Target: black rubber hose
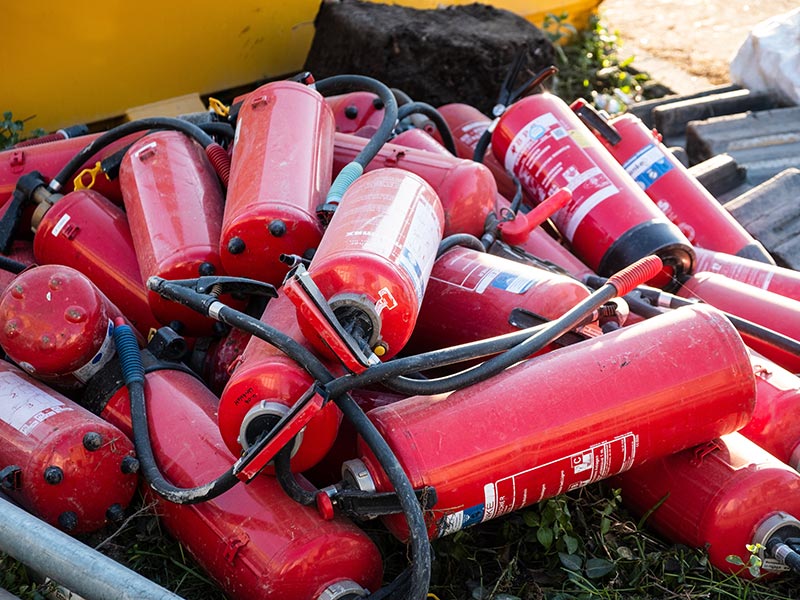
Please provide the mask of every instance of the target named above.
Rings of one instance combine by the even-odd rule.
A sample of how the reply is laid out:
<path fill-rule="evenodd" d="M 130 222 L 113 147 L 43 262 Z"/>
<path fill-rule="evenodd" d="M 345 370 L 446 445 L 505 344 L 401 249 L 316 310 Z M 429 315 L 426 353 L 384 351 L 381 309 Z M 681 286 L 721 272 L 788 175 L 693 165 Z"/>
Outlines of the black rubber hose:
<path fill-rule="evenodd" d="M 488 127 L 480 137 L 473 154 L 473 160 L 476 162 L 483 163 L 484 157 L 491 142 L 492 133 Z"/>
<path fill-rule="evenodd" d="M 372 160 L 383 146 L 391 137 L 397 122 L 398 108 L 394 94 L 386 85 L 376 79 L 359 75 L 338 75 L 317 81 L 314 85 L 315 89 L 323 96 L 327 96 L 354 91 L 368 91 L 377 95 L 384 104 L 384 115 L 383 120 L 373 136 L 353 161 L 365 168 Z"/>
<path fill-rule="evenodd" d="M 400 89 L 396 88 L 390 88 L 392 92 L 399 107 L 413 102 L 413 100 L 407 93 Z"/>
<path fill-rule="evenodd" d="M 456 157 L 457 153 L 454 139 L 451 131 L 445 120 L 439 111 L 429 104 L 422 102 L 411 102 L 400 107 L 398 111 L 398 120 L 402 120 L 412 114 L 420 114 L 430 119 L 436 127 L 442 139 L 444 147 L 452 154 Z"/>
<path fill-rule="evenodd" d="M 789 568 L 795 573 L 800 575 L 800 554 L 790 547 L 781 538 L 771 538 L 766 543 L 767 551 L 777 560 Z"/>
<path fill-rule="evenodd" d="M 481 240 L 470 234 L 462 233 L 457 233 L 449 236 L 443 239 L 439 245 L 437 252 L 437 258 L 441 257 L 446 252 L 455 246 L 459 245 L 481 252 L 485 252 L 486 250 Z"/>
<path fill-rule="evenodd" d="M 315 504 L 316 500 L 316 493 L 306 489 L 298 483 L 290 468 L 291 449 L 294 443 L 294 437 L 293 439 L 275 455 L 274 462 L 275 475 L 278 482 L 286 494 L 296 502 L 305 506 L 311 506 Z"/>
<path fill-rule="evenodd" d="M 16 274 L 20 273 L 30 265 L 25 265 L 25 264 L 5 256 L 0 255 L 0 268 L 4 271 Z"/>
<path fill-rule="evenodd" d="M 131 134 L 152 129 L 163 129 L 179 131 L 194 139 L 205 148 L 215 142 L 211 137 L 196 125 L 179 119 L 163 117 L 153 117 L 129 122 L 111 129 L 91 142 L 73 157 L 58 173 L 49 184 L 50 191 L 57 192 L 76 174 L 79 168 L 98 152 L 112 143 Z"/>
<path fill-rule="evenodd" d="M 210 122 L 199 124 L 198 127 L 206 133 L 210 135 L 219 137 L 228 140 L 233 140 L 235 134 L 235 130 L 229 123 L 221 122 Z"/>

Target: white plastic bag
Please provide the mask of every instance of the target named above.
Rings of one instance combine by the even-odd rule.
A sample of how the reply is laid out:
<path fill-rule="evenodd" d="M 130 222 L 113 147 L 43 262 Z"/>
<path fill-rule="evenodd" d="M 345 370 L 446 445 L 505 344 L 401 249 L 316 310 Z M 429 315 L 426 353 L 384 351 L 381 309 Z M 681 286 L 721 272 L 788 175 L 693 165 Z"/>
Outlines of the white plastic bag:
<path fill-rule="evenodd" d="M 756 91 L 771 91 L 780 95 L 785 100 L 794 104 L 800 104 L 800 7 L 787 13 L 770 18 L 756 25 L 752 30 L 730 64 L 730 74 L 733 82 L 743 87 Z"/>

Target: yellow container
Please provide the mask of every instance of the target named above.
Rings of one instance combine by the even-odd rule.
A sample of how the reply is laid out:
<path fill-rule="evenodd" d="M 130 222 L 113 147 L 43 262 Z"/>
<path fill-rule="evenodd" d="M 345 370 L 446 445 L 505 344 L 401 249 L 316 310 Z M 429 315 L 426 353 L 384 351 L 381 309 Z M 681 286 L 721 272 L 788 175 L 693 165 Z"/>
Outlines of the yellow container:
<path fill-rule="evenodd" d="M 31 0 L 3 3 L 3 38 L 0 51 L 3 74 L 0 84 L 0 112 L 11 110 L 17 119 L 36 116 L 26 124 L 28 130 L 39 126 L 47 131 L 77 123 L 86 123 L 119 116 L 133 107 L 191 93 L 206 94 L 301 70 L 311 43 L 320 0 L 295 0 L 291 2 L 256 0 L 235 0 L 227 3 L 208 0 L 180 1 L 78 0 L 66 1 Z M 516 12 L 540 26 L 546 13 L 567 11 L 573 24 L 581 26 L 601 0 L 496 0 L 490 4 Z M 394 0 L 401 4 L 424 9 L 451 4 L 467 4 L 474 0 Z"/>

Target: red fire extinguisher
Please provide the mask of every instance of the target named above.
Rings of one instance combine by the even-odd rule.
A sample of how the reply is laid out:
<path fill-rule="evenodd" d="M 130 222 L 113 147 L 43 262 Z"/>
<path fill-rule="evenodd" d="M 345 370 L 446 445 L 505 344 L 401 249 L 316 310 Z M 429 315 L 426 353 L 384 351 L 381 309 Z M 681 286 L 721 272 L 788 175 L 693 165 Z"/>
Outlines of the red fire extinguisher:
<path fill-rule="evenodd" d="M 589 290 L 579 282 L 569 277 L 467 248 L 456 246 L 437 259 L 433 268 L 414 332 L 408 347 L 411 352 L 419 352 L 456 345 L 511 332 L 516 329 L 509 322 L 509 316 L 514 309 L 524 309 L 545 320 L 556 319 L 589 295 Z"/>
<path fill-rule="evenodd" d="M 280 81 L 267 84 L 252 92 L 243 102 L 238 116 L 231 171 L 220 241 L 220 253 L 225 271 L 230 275 L 247 277 L 279 285 L 289 268 L 278 260 L 281 254 L 307 255 L 318 246 L 323 233 L 315 209 L 324 202 L 331 180 L 334 127 L 333 114 L 321 95 L 307 86 L 292 81 Z"/>
<path fill-rule="evenodd" d="M 583 100 L 577 100 L 571 106 L 585 121 L 608 151 L 664 213 L 681 231 L 689 241 L 700 247 L 736 255 L 770 264 L 775 263 L 764 247 L 747 232 L 689 172 L 661 142 L 662 138 L 658 131 L 648 129 L 638 117 L 630 113 L 619 116 L 607 122 Z"/>
<path fill-rule="evenodd" d="M 727 312 L 800 341 L 800 302 L 712 273 L 698 273 L 684 281 L 678 295 L 686 298 L 699 299 Z M 800 373 L 800 356 L 776 347 L 747 333 L 742 333 L 744 340 L 750 347 L 794 373 Z"/>
<path fill-rule="evenodd" d="M 73 534 L 91 532 L 122 518 L 137 486 L 138 461 L 134 457 L 132 443 L 120 430 L 90 413 L 69 399 L 28 376 L 24 372 L 5 361 L 0 362 L 0 489 L 28 510 L 50 524 Z"/>
<path fill-rule="evenodd" d="M 223 210 L 223 194 L 214 169 L 201 146 L 184 134 L 176 131 L 162 131 L 149 134 L 132 145 L 122 161 L 119 175 L 127 214 L 142 280 L 157 276 L 167 279 L 187 279 L 205 275 L 221 274 L 219 243 Z M 153 313 L 161 324 L 180 323 L 174 327 L 187 336 L 208 335 L 212 330 L 214 322 L 181 305 L 167 301 L 150 291 L 147 298 Z"/>
<path fill-rule="evenodd" d="M 250 334 L 242 330 L 233 328 L 222 338 L 209 337 L 197 339 L 193 347 L 189 363 L 192 368 L 217 395 L 221 394 L 233 371 L 241 360 L 244 351 L 251 338 Z"/>
<path fill-rule="evenodd" d="M 538 204 L 563 186 L 572 192 L 572 201 L 554 215 L 554 222 L 580 259 L 599 274 L 607 276 L 649 254 L 659 255 L 667 267 L 660 283 L 670 285 L 665 275 L 678 276 L 692 271 L 694 256 L 691 246 L 683 234 L 666 218 L 565 103 L 554 95 L 543 93 L 524 98 L 509 107 L 499 120 L 491 138 L 494 153 L 507 170 L 518 177 L 523 187 Z"/>
<path fill-rule="evenodd" d="M 174 504 L 148 491 L 148 495 L 157 502 L 159 515 L 167 530 L 181 542 L 210 576 L 233 598 L 291 598 L 315 600 L 347 597 L 335 594 L 342 588 L 358 596 L 379 588 L 382 572 L 380 555 L 374 544 L 361 530 L 343 519 L 322 520 L 314 507 L 300 506 L 285 494 L 274 478 L 258 476 L 247 485 L 237 485 L 215 498 L 196 504 Z M 220 437 L 216 422 L 217 398 L 202 382 L 175 363 L 159 362 L 151 357 L 148 361 L 146 379 L 152 448 L 162 473 L 175 485 L 187 488 L 202 485 L 231 467 L 233 458 Z M 131 434 L 130 397 L 120 377 L 108 378 L 87 390 L 86 400 L 101 417 Z"/>
<path fill-rule="evenodd" d="M 114 319 L 122 315 L 120 311 L 81 273 L 69 267 L 58 265 L 46 265 L 26 270 L 20 274 L 6 290 L 0 294 L 0 319 L 3 325 L 0 335 L 0 344 L 8 356 L 27 372 L 42 380 L 61 387 L 77 387 L 89 380 L 115 353 L 112 336 Z"/>
<path fill-rule="evenodd" d="M 368 415 L 386 439 L 415 487 L 434 486 L 439 497 L 430 517 L 430 536 L 441 536 L 630 469 L 639 464 L 742 427 L 750 417 L 754 401 L 754 382 L 747 351 L 738 334 L 722 314 L 710 307 L 698 306 L 679 309 L 639 324 L 526 361 L 485 382 L 436 398 L 418 396 L 371 411 Z M 350 478 L 363 489 L 387 490 L 386 476 L 360 441 L 361 461 L 346 465 Z M 405 525 L 392 517 L 385 522 L 396 535 L 405 537 Z"/>
<path fill-rule="evenodd" d="M 466 104 L 454 103 L 441 106 L 438 109 L 450 129 L 454 139 L 458 157 L 466 159 L 472 159 L 479 140 L 491 123 L 491 119 L 476 108 Z M 516 187 L 503 166 L 488 148 L 483 163 L 491 172 L 495 179 L 498 190 L 506 199 L 514 198 Z"/>
<path fill-rule="evenodd" d="M 387 167 L 395 167 L 414 173 L 426 181 L 435 191 L 441 202 L 445 217 L 444 237 L 460 232 L 480 236 L 483 232 L 487 216 L 494 211 L 497 191 L 491 175 L 486 168 L 477 163 L 438 152 L 434 153 L 392 143 L 384 145 L 375 158 L 367 165 L 366 172 Z M 335 138 L 334 175 L 357 156 L 368 140 L 344 134 L 337 134 Z M 410 134 L 412 141 L 417 134 Z"/>
<path fill-rule="evenodd" d="M 366 127 L 372 127 L 376 128 L 382 123 L 384 112 L 383 103 L 377 95 L 369 92 L 358 91 L 344 94 L 326 97 L 325 101 L 330 108 L 334 116 L 336 131 L 344 133 L 353 134 Z"/>
<path fill-rule="evenodd" d="M 736 432 L 713 441 L 651 462 L 631 470 L 613 481 L 613 485 L 621 487 L 623 502 L 637 514 L 648 514 L 646 523 L 672 541 L 707 550 L 712 564 L 723 571 L 750 578 L 748 569 L 730 562 L 726 557 L 739 556 L 745 565 L 750 561 L 746 546 L 760 544 L 757 553 L 762 560 L 761 572 L 766 575 L 788 570 L 781 560 L 776 560 L 776 553 L 768 551 L 785 537 L 800 537 L 800 523 L 794 515 L 800 515 L 800 475 Z M 777 556 L 787 556 L 778 551 Z"/>
<path fill-rule="evenodd" d="M 342 327 L 347 335 L 337 337 L 356 342 L 352 352 L 333 353 L 351 369 L 363 370 L 374 357 L 389 359 L 401 350 L 412 333 L 443 231 L 444 214 L 436 193 L 421 177 L 399 169 L 378 169 L 359 178 L 346 192 L 308 269 L 307 278 L 291 277 L 283 287 L 297 307 L 299 328 L 315 349 L 331 357 L 329 328 Z M 353 364 L 347 356 L 363 356 Z M 316 288 L 315 292 L 307 290 L 308 280 Z"/>
<path fill-rule="evenodd" d="M 766 358 L 753 352 L 750 356 L 756 378 L 756 407 L 751 420 L 740 432 L 746 437 L 794 469 L 800 471 L 800 378 Z"/>
<path fill-rule="evenodd" d="M 800 275 L 797 271 L 723 253 L 696 248 L 697 264 L 696 272 L 708 272 L 717 273 L 737 281 L 796 300 L 800 302 Z"/>
<path fill-rule="evenodd" d="M 249 340 L 220 396 L 218 411 L 219 430 L 227 447 L 233 455 L 238 457 L 256 441 L 262 433 L 271 429 L 312 385 L 314 380 L 303 368 L 279 350 L 260 339 L 254 337 Z M 292 471 L 303 472 L 319 462 L 332 446 L 341 420 L 341 413 L 334 403 L 329 403 L 313 417 L 302 433 L 295 438 L 295 446 L 290 464 Z M 270 301 L 260 320 L 303 343 L 303 339 L 293 305 L 282 293 L 277 299 Z M 270 465 L 266 472 L 274 472 Z"/>

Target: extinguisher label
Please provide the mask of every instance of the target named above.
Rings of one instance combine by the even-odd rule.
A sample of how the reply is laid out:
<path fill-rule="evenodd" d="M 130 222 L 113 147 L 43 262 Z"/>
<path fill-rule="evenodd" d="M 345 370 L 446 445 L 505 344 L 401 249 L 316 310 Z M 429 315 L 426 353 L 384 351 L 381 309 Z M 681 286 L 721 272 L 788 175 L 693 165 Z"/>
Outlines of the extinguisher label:
<path fill-rule="evenodd" d="M 588 214 L 599 204 L 619 191 L 574 138 L 579 134 L 571 135 L 563 124 L 551 113 L 544 113 L 529 123 L 518 132 L 511 142 L 505 156 L 505 168 L 518 177 L 522 185 L 540 202 L 562 188 L 568 188 L 572 193 L 572 200 L 553 216 L 554 223 L 571 243 L 576 230 Z"/>
<path fill-rule="evenodd" d="M 85 383 L 105 365 L 115 354 L 115 347 L 113 343 L 113 334 L 114 326 L 113 321 L 109 320 L 106 330 L 106 334 L 100 348 L 90 361 L 78 369 L 72 372 L 72 375 L 81 382 Z"/>
<path fill-rule="evenodd" d="M 460 254 L 450 257 L 446 255 L 438 260 L 447 261 L 445 265 L 453 270 L 460 269 L 463 273 L 463 277 L 459 282 L 453 278 L 447 279 L 442 279 L 432 276 L 431 278 L 445 285 L 452 286 L 482 294 L 489 288 L 500 290 L 516 294 L 523 294 L 540 280 L 531 277 L 499 270 L 479 263 L 475 264 L 469 259 L 465 259 Z M 458 264 L 463 261 L 463 265 Z"/>
<path fill-rule="evenodd" d="M 700 272 L 707 271 L 722 274 L 732 279 L 766 290 L 768 290 L 774 276 L 774 272 L 752 269 L 748 264 L 728 263 L 722 263 L 717 261 L 711 253 L 702 252 L 697 254 L 697 261 L 696 272 Z"/>
<path fill-rule="evenodd" d="M 53 416 L 74 409 L 12 372 L 0 372 L 0 420 L 17 430 L 24 435 L 30 434 L 36 426 Z"/>
<path fill-rule="evenodd" d="M 463 126 L 459 136 L 459 139 L 466 145 L 472 147 L 476 146 L 480 138 L 491 123 L 488 119 L 481 121 L 477 121 L 468 123 Z"/>
<path fill-rule="evenodd" d="M 646 190 L 663 176 L 674 168 L 668 158 L 659 147 L 653 144 L 648 144 L 636 153 L 624 163 L 623 167 L 639 185 L 644 190 Z"/>
<path fill-rule="evenodd" d="M 418 302 L 421 303 L 434 261 L 441 237 L 441 223 L 433 207 L 419 196 L 408 229 L 408 233 L 398 259 L 398 263 L 407 273 L 413 283 Z"/>
<path fill-rule="evenodd" d="M 56 238 L 71 219 L 70 215 L 65 213 L 57 222 L 51 231 L 51 234 Z"/>

